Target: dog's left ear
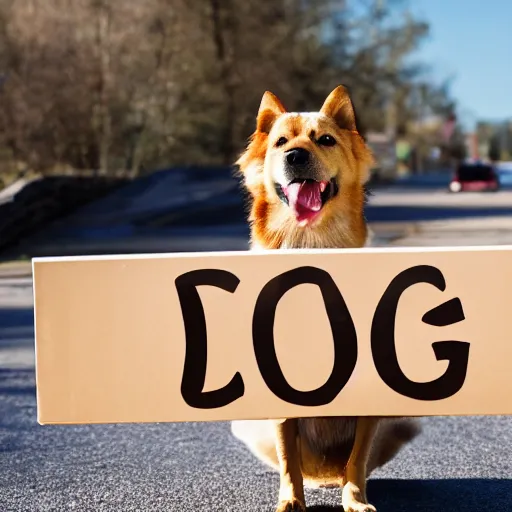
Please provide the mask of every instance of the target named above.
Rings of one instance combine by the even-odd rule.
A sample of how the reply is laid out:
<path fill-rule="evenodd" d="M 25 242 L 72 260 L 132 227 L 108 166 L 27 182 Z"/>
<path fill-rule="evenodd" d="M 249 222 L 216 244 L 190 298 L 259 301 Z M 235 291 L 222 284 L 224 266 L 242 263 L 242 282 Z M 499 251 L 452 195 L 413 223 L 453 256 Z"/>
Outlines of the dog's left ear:
<path fill-rule="evenodd" d="M 320 111 L 324 114 L 334 119 L 340 128 L 352 131 L 358 131 L 357 126 L 355 113 L 353 105 L 347 89 L 343 86 L 340 85 L 329 94 Z"/>

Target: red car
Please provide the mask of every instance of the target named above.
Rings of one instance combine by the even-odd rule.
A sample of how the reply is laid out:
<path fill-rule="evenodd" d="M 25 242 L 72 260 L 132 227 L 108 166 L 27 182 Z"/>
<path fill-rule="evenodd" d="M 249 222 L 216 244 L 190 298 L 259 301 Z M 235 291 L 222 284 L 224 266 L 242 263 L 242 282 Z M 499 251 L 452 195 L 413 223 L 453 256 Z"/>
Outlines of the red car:
<path fill-rule="evenodd" d="M 491 165 L 480 163 L 466 163 L 459 165 L 449 185 L 449 189 L 451 192 L 474 191 L 495 191 L 499 190 L 500 185 L 497 173 Z"/>

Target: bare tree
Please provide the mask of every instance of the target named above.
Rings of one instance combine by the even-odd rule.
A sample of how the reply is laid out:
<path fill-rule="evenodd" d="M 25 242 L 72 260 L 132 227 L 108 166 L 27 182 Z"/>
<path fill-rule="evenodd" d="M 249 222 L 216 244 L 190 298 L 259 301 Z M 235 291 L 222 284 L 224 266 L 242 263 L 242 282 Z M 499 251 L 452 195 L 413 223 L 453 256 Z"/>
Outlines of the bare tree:
<path fill-rule="evenodd" d="M 429 31 L 427 25 L 408 14 L 406 0 L 275 0 L 269 3 L 256 0 L 148 0 L 140 3 L 117 0 L 0 0 L 0 157 L 40 172 L 97 170 L 104 173 L 122 171 L 134 176 L 145 170 L 174 164 L 203 165 L 232 163 L 254 127 L 254 114 L 264 91 L 268 89 L 282 97 L 289 110 L 308 110 L 318 108 L 326 94 L 338 83 L 349 85 L 362 123 L 367 129 L 382 130 L 391 125 L 404 130 L 419 116 L 418 91 L 423 91 L 422 104 L 425 112 L 446 112 L 454 109 L 448 87 L 429 84 L 422 66 L 407 59 Z"/>

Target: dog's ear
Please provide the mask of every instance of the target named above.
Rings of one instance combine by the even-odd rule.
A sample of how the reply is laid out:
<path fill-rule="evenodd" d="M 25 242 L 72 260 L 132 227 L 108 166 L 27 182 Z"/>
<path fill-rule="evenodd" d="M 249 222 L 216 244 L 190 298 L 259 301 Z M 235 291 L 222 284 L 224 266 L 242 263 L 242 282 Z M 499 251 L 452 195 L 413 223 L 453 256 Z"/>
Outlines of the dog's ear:
<path fill-rule="evenodd" d="M 334 119 L 340 128 L 352 131 L 358 131 L 355 112 L 351 99 L 347 90 L 345 87 L 340 85 L 331 92 L 325 101 L 320 111 L 324 114 Z"/>
<path fill-rule="evenodd" d="M 286 112 L 286 110 L 278 98 L 273 93 L 266 91 L 263 96 L 260 105 L 257 117 L 257 131 L 263 133 L 269 133 L 276 119 L 282 114 Z"/>

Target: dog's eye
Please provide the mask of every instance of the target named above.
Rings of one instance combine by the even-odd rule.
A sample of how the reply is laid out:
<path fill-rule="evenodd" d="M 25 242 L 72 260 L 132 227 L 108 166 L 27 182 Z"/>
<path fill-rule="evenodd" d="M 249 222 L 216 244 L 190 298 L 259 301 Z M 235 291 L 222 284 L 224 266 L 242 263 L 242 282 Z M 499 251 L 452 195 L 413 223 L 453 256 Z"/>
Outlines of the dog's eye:
<path fill-rule="evenodd" d="M 275 144 L 276 147 L 278 147 L 282 146 L 287 143 L 287 139 L 284 137 L 280 137 Z"/>
<path fill-rule="evenodd" d="M 336 144 L 336 140 L 332 136 L 328 135 L 323 135 L 317 140 L 317 144 L 325 146 L 332 146 Z"/>

